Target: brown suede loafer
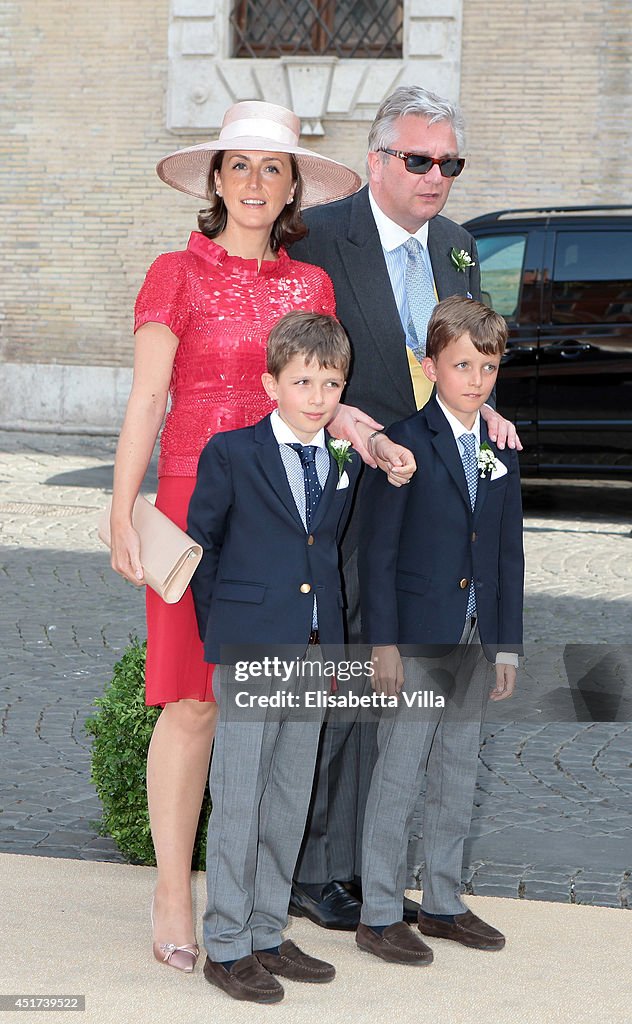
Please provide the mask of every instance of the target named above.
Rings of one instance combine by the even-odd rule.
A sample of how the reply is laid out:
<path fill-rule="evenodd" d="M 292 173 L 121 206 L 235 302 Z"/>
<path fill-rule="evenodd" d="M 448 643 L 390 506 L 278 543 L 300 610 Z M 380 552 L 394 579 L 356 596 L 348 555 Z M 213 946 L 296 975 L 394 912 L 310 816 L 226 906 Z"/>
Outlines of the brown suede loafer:
<path fill-rule="evenodd" d="M 466 946 L 483 950 L 501 950 L 505 944 L 505 938 L 501 932 L 486 923 L 469 910 L 461 914 L 455 915 L 453 923 L 442 921 L 428 916 L 420 910 L 418 918 L 418 928 L 422 934 L 433 937 L 454 940 Z"/>
<path fill-rule="evenodd" d="M 218 987 L 234 999 L 259 1003 L 276 1003 L 284 998 L 284 990 L 280 983 L 265 969 L 253 953 L 237 960 L 229 969 L 207 957 L 203 970 L 204 976 L 208 982 Z"/>
<path fill-rule="evenodd" d="M 369 927 L 361 923 L 358 927 L 356 934 L 356 942 L 359 948 L 375 955 L 387 962 L 400 964 L 425 965 L 432 963 L 433 959 L 433 952 L 404 921 L 388 925 L 380 936 Z"/>
<path fill-rule="evenodd" d="M 261 964 L 272 974 L 294 981 L 320 983 L 332 981 L 336 973 L 334 966 L 324 961 L 310 956 L 302 951 L 290 940 L 286 940 L 280 945 L 278 954 L 273 954 L 261 951 L 256 951 L 255 955 Z"/>

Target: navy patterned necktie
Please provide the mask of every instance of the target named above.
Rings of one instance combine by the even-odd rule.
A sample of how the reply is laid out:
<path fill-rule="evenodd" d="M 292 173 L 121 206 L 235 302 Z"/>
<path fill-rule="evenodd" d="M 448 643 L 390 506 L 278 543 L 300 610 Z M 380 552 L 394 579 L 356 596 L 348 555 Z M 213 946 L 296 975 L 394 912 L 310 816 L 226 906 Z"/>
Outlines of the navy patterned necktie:
<path fill-rule="evenodd" d="M 472 433 L 464 433 L 457 438 L 463 447 L 461 454 L 472 510 L 474 510 L 477 492 L 478 474 L 478 466 L 476 436 Z M 470 617 L 476 613 L 476 602 L 473 581 L 469 589 L 466 618 Z"/>
<path fill-rule="evenodd" d="M 303 469 L 306 505 L 306 524 L 308 532 L 311 527 L 311 523 L 322 494 L 322 490 L 317 473 L 315 458 L 317 446 L 313 445 L 303 445 L 299 443 L 289 443 L 289 447 L 296 451 L 300 458 Z"/>
<path fill-rule="evenodd" d="M 404 244 L 407 254 L 405 285 L 409 313 L 407 335 L 407 343 L 419 361 L 425 356 L 427 327 L 432 312 L 437 302 L 434 286 L 423 251 L 423 247 L 417 238 L 411 236 Z"/>

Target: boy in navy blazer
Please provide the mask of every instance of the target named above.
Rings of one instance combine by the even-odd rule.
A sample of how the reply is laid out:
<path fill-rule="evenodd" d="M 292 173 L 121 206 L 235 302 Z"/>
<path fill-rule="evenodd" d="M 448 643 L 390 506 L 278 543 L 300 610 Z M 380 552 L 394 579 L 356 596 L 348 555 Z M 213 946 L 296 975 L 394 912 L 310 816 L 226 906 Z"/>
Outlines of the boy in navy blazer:
<path fill-rule="evenodd" d="M 373 473 L 367 498 L 360 561 L 363 632 L 373 648 L 373 688 L 394 706 L 382 712 L 378 730 L 379 757 L 372 777 L 363 833 L 363 908 L 355 940 L 360 948 L 390 962 L 420 965 L 432 962 L 432 950 L 401 918 L 410 819 L 425 776 L 423 898 L 417 925 L 423 935 L 451 939 L 475 948 L 495 951 L 505 944 L 502 934 L 469 911 L 460 898 L 463 845 L 469 831 L 476 777 L 481 724 L 487 699 L 502 700 L 512 695 L 522 640 L 523 560 L 521 497 L 517 452 L 490 443 L 480 409 L 494 387 L 508 332 L 502 317 L 473 299 L 454 296 L 437 304 L 429 322 L 424 372 L 436 386 L 436 394 L 422 410 L 388 429 L 389 436 L 412 451 L 419 469 L 407 487 L 391 488 L 381 473 Z"/>
<path fill-rule="evenodd" d="M 274 975 L 301 981 L 329 982 L 336 974 L 333 966 L 303 953 L 292 941 L 283 941 L 292 879 L 308 809 L 323 713 L 305 695 L 324 688 L 324 661 L 343 646 L 342 590 L 338 545 L 350 508 L 361 459 L 343 442 L 332 443 L 324 428 L 333 416 L 343 390 L 351 356 L 347 334 L 332 316 L 296 311 L 283 317 L 269 335 L 263 387 L 279 407 L 253 427 L 216 434 L 202 453 L 188 517 L 188 533 L 203 546 L 203 556 L 191 584 L 207 661 L 216 663 L 213 686 L 221 710 L 210 774 L 212 806 L 207 845 L 207 908 L 204 919 L 204 938 L 208 955 L 204 969 L 206 979 L 236 999 L 277 1003 L 285 993 Z"/>

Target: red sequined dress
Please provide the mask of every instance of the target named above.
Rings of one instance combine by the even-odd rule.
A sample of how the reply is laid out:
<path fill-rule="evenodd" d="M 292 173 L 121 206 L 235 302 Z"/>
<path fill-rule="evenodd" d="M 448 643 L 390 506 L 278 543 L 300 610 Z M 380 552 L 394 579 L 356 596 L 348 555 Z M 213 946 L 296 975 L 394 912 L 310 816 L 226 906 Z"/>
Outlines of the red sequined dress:
<path fill-rule="evenodd" d="M 260 376 L 265 370 L 265 346 L 268 333 L 281 316 L 297 308 L 332 314 L 336 308 L 331 280 L 320 268 L 292 260 L 282 248 L 274 261 L 245 260 L 228 254 L 221 246 L 198 232 L 192 233 L 186 251 L 162 254 L 151 266 L 137 299 L 135 310 L 135 330 L 147 322 L 166 324 L 179 339 L 170 385 L 171 406 L 162 431 L 158 469 L 159 483 L 156 505 L 184 529 L 201 451 L 215 432 L 252 425 L 275 407 L 262 388 Z M 177 605 L 166 605 L 151 588 L 146 588 L 148 644 L 146 676 L 146 702 L 151 706 L 187 698 L 212 701 L 212 667 L 204 662 L 190 589 Z"/>

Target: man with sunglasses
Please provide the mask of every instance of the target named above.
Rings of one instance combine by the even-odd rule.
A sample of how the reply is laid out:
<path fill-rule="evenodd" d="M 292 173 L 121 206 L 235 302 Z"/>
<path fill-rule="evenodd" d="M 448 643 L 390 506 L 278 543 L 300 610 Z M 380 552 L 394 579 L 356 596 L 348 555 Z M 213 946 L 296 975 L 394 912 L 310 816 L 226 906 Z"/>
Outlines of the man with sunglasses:
<path fill-rule="evenodd" d="M 353 362 L 344 402 L 361 409 L 385 426 L 410 416 L 430 398 L 431 386 L 421 369 L 427 323 L 436 301 L 456 294 L 480 300 L 480 276 L 475 241 L 460 225 L 440 215 L 457 176 L 464 169 L 464 120 L 458 108 L 449 101 L 414 85 L 397 88 L 381 105 L 369 133 L 367 162 L 368 184 L 353 196 L 305 212 L 310 234 L 292 247 L 292 257 L 323 267 L 333 280 L 338 316 L 352 343 Z M 348 716 L 329 717 L 323 733 L 314 791 L 302 853 L 296 868 L 291 910 L 327 928 L 356 929 L 360 915 L 359 889 L 347 885 L 358 875 L 364 807 L 376 754 L 376 724 L 351 722 Z M 343 544 L 347 626 L 350 643 L 361 639 L 357 577 L 357 547 L 366 471 Z M 503 446 L 520 447 L 514 427 L 487 405 L 481 411 L 491 439 Z M 406 458 L 401 467 L 380 461 L 394 484 L 407 482 L 407 472 L 398 473 Z M 380 460 L 381 436 L 378 432 L 369 439 L 370 454 Z M 363 449 L 350 419 L 346 434 L 356 448 Z M 413 907 L 405 908 L 406 920 L 413 920 Z"/>

